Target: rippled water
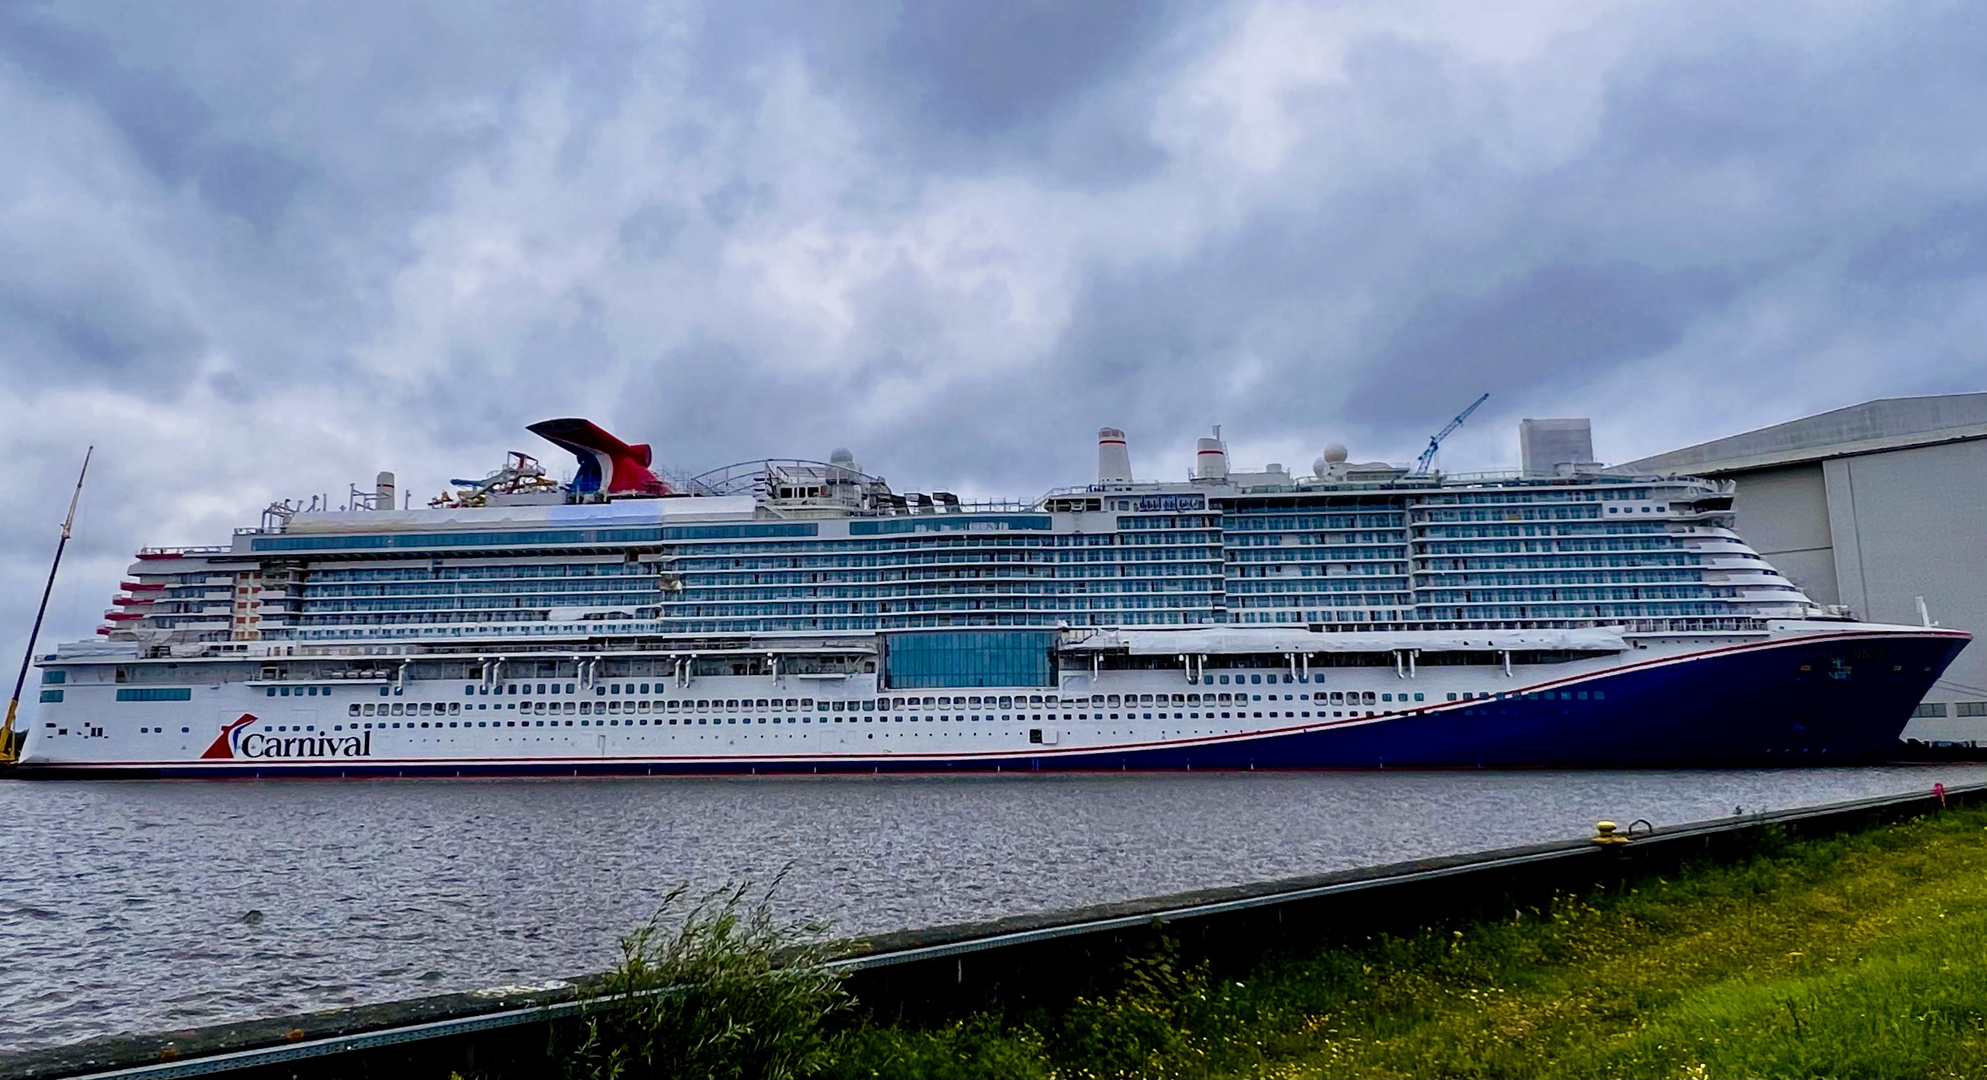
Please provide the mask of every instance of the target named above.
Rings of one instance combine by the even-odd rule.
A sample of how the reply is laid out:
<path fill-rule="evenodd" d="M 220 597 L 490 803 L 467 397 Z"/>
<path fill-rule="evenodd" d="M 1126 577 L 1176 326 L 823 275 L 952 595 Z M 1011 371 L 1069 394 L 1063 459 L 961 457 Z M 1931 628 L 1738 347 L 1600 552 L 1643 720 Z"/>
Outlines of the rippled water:
<path fill-rule="evenodd" d="M 853 933 L 937 924 L 1583 835 L 1598 816 L 1672 823 L 1987 779 L 1985 767 L 1927 766 L 1827 771 L 1201 774 L 893 778 L 0 783 L 5 842 L 0 881 L 0 1050 L 50 1045 L 113 1032 L 162 1029 L 570 975 L 605 967 L 619 938 L 673 886 L 789 872 L 780 903 Z"/>

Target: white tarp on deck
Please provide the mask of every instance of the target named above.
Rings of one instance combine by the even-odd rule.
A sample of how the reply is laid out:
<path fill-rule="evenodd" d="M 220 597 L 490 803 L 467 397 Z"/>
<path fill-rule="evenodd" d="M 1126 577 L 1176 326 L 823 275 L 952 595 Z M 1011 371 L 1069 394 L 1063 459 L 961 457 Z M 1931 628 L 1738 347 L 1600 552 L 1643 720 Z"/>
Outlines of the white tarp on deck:
<path fill-rule="evenodd" d="M 296 514 L 285 531 L 291 533 L 358 533 L 420 531 L 463 528 L 570 527 L 635 526 L 668 522 L 707 520 L 753 520 L 756 502 L 749 496 L 617 500 L 604 503 L 465 507 L 384 511 L 356 511 Z"/>

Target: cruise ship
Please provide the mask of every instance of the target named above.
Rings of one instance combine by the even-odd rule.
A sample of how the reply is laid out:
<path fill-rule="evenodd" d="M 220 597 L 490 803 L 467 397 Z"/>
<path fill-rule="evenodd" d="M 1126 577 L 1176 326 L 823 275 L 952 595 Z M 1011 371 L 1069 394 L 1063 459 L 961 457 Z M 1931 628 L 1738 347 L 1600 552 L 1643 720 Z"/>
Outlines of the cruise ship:
<path fill-rule="evenodd" d="M 1220 436 L 1200 439 L 1191 475 L 1176 481 L 1135 481 L 1123 431 L 1099 431 L 1097 480 L 1021 502 L 966 501 L 946 492 L 897 492 L 840 449 L 824 461 L 762 459 L 682 478 L 656 469 L 648 445 L 630 445 L 585 419 L 558 419 L 529 428 L 575 458 L 567 483 L 524 452 L 418 510 L 404 505 L 388 472 L 341 507 L 277 503 L 220 546 L 141 549 L 96 636 L 35 657 L 40 697 L 18 743 L 18 773 L 33 776 L 389 776 L 1843 765 L 1881 759 L 1968 634 L 1933 627 L 1871 624 L 1814 604 L 1735 533 L 1729 481 L 1614 474 L 1575 456 L 1515 474 L 1459 474 L 1351 460 L 1329 446 L 1305 476 L 1279 465 L 1232 471 Z"/>

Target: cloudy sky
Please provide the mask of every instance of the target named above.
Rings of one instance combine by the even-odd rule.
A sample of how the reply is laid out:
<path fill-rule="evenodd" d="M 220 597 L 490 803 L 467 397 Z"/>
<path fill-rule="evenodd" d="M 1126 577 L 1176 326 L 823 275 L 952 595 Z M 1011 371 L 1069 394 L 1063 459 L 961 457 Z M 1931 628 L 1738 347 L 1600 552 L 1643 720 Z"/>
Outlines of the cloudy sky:
<path fill-rule="evenodd" d="M 1452 470 L 1512 464 L 1519 417 L 1591 415 L 1601 458 L 1619 461 L 1873 397 L 1987 389 L 1987 5 L 1954 2 L 1167 3 L 1129 0 L 740 0 L 711 4 L 426 2 L 0 2 L 0 525 L 0 644 L 16 655 L 82 448 L 99 450 L 72 561 L 51 612 L 53 637 L 88 636 L 137 545 L 219 542 L 272 499 L 331 492 L 390 467 L 420 499 L 520 448 L 555 457 L 521 426 L 549 416 L 589 415 L 689 472 L 759 456 L 822 457 L 839 444 L 901 488 L 1024 495 L 1091 476 L 1095 427 L 1124 426 L 1141 475 L 1183 475 L 1194 437 L 1220 422 L 1238 462 L 1308 464 L 1325 441 L 1347 442 L 1357 458 L 1412 459 L 1430 432 L 1484 390 L 1494 395 L 1443 454 Z"/>

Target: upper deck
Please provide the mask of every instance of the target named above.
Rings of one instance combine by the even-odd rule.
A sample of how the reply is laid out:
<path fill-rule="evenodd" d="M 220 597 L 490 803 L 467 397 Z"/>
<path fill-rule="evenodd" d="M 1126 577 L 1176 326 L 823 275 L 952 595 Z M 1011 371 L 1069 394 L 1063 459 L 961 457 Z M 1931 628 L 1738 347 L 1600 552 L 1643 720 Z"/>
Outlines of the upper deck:
<path fill-rule="evenodd" d="M 770 459 L 663 482 L 632 447 L 569 485 L 552 484 L 526 455 L 424 509 L 392 509 L 391 487 L 345 511 L 271 509 L 260 528 L 238 530 L 228 547 L 143 551 L 102 634 L 154 649 L 205 642 L 560 641 L 613 637 L 848 632 L 955 626 L 1319 626 L 1336 630 L 1582 627 L 1656 620 L 1752 620 L 1809 615 L 1813 605 L 1733 533 L 1729 482 L 1613 475 L 1589 468 L 1552 476 L 1411 474 L 1406 468 L 1321 457 L 1307 477 L 1276 466 L 1244 474 L 1205 465 L 1184 481 L 1132 481 L 1128 465 L 1025 502 L 968 503 L 944 492 L 899 494 L 839 451 L 828 463 Z"/>

